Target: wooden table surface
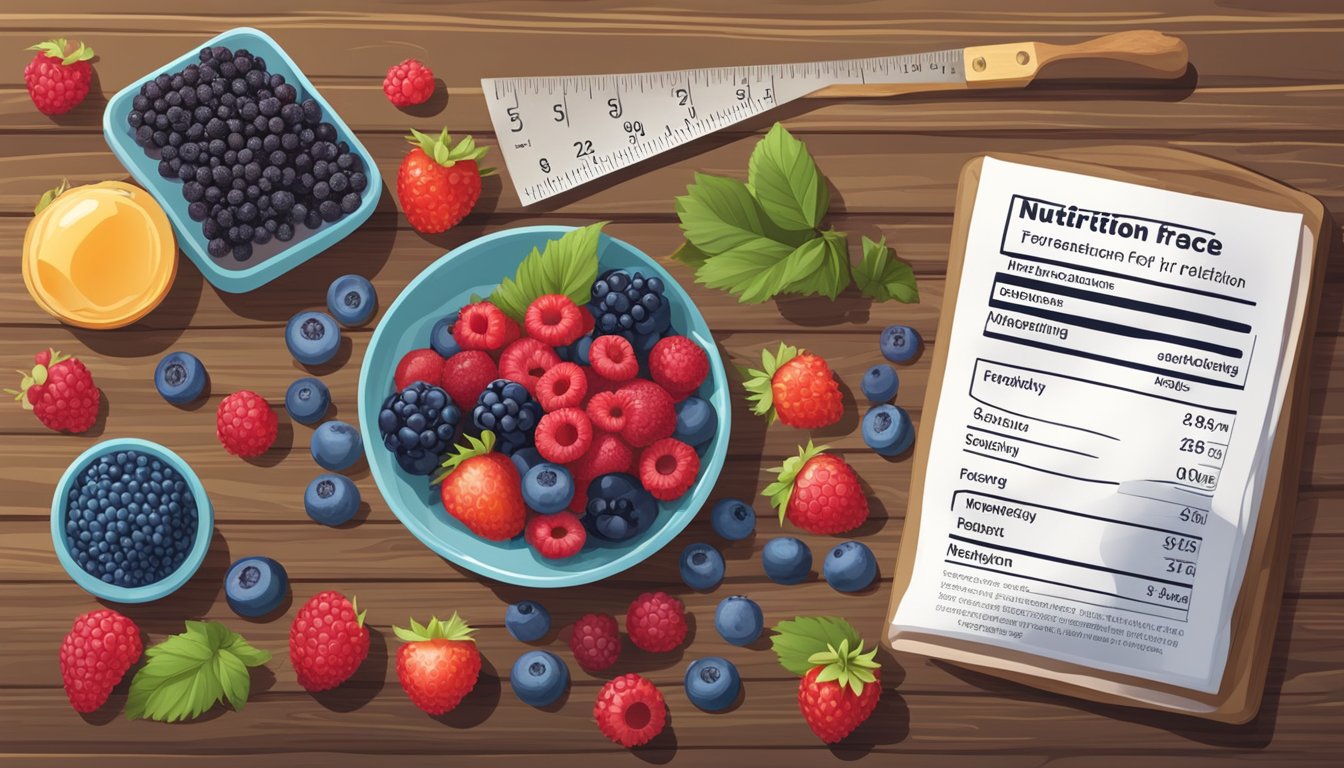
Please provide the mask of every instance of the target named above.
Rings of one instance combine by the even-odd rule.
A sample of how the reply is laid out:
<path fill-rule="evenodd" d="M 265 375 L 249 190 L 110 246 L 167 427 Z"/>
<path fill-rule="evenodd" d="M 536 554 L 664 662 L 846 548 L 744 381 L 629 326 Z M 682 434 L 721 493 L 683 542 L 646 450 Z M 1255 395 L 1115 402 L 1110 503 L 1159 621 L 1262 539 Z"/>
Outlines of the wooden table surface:
<path fill-rule="evenodd" d="M 1344 272 L 1337 228 L 1318 326 L 1290 572 L 1263 711 L 1251 724 L 1232 726 L 1073 701 L 884 650 L 884 695 L 875 715 L 841 746 L 825 747 L 804 727 L 795 702 L 797 683 L 764 647 L 732 649 L 711 629 L 713 608 L 727 594 L 746 593 L 761 603 L 769 623 L 798 614 L 839 612 L 874 641 L 883 623 L 890 581 L 862 595 L 842 596 L 820 581 L 780 588 L 762 577 L 756 550 L 779 529 L 763 503 L 757 538 L 727 547 L 728 579 L 712 594 L 689 593 L 677 578 L 677 554 L 689 542 L 715 539 L 704 517 L 648 562 L 601 584 L 551 593 L 484 581 L 434 555 L 407 532 L 382 502 L 364 464 L 352 473 L 369 505 L 353 524 L 332 530 L 308 521 L 300 497 L 316 469 L 306 452 L 310 428 L 288 423 L 281 406 L 286 385 L 303 372 L 284 351 L 283 324 L 297 310 L 320 305 L 331 278 L 351 271 L 371 276 L 386 306 L 412 277 L 444 251 L 485 233 L 528 224 L 612 221 L 608 231 L 657 256 L 691 291 L 733 364 L 746 363 L 780 339 L 824 352 L 850 389 L 877 358 L 877 330 L 893 322 L 913 324 L 935 347 L 957 170 L 974 155 L 1130 143 L 1183 148 L 1237 163 L 1318 196 L 1339 220 L 1344 214 L 1344 12 L 1332 2 L 1163 0 L 1140 11 L 1109 11 L 1062 0 L 940 2 L 552 2 L 376 3 L 339 0 L 320 8 L 263 0 L 199 4 L 130 0 L 8 1 L 0 17 L 0 201 L 0 360 L 12 370 L 49 345 L 83 357 L 105 392 L 106 414 L 86 436 L 52 434 L 14 404 L 0 412 L 0 764 L 63 765 L 101 755 L 107 765 L 439 765 L 458 756 L 471 766 L 548 765 L 724 764 L 744 757 L 764 765 L 840 763 L 970 766 L 1105 765 L 1336 765 L 1344 740 Z M 124 331 L 92 332 L 62 326 L 35 307 L 19 279 L 20 244 L 37 196 L 66 176 L 76 185 L 126 176 L 100 136 L 105 100 L 124 85 L 218 32 L 241 25 L 259 27 L 283 45 L 375 155 L 385 180 L 394 179 L 407 127 L 468 132 L 495 143 L 477 85 L 481 76 L 602 72 L 869 56 L 1025 39 L 1064 42 L 1131 28 L 1155 28 L 1186 39 L 1194 68 L 1180 81 L 1041 82 L 1023 91 L 931 96 L 872 102 L 808 101 L 716 135 L 554 202 L 522 209 L 510 184 L 490 179 L 478 208 L 462 225 L 438 237 L 414 234 L 386 190 L 369 222 L 323 256 L 258 291 L 238 296 L 219 293 L 184 259 L 173 291 L 159 309 Z M 104 710 L 83 719 L 70 709 L 61 687 L 56 651 L 74 616 L 100 605 L 66 578 L 52 551 L 47 514 L 54 484 L 70 459 L 95 441 L 122 435 L 161 441 L 185 457 L 203 478 L 218 514 L 213 544 L 203 569 L 180 593 L 152 605 L 124 607 L 155 643 L 195 616 L 224 621 L 275 654 L 243 713 L 219 710 L 186 726 L 127 721 L 116 714 L 126 686 Z M 853 235 L 884 236 L 917 271 L 923 303 L 871 305 L 851 290 L 834 303 L 802 298 L 740 308 L 726 295 L 691 285 L 691 272 L 666 257 L 680 242 L 672 201 L 698 171 L 742 176 L 751 147 L 776 116 L 806 142 L 835 188 L 830 224 Z M 696 618 L 690 644 L 665 658 L 628 652 L 615 670 L 645 673 L 668 694 L 672 724 L 654 744 L 630 754 L 604 739 L 591 720 L 592 701 L 604 678 L 578 671 L 564 706 L 547 713 L 519 703 L 507 686 L 507 671 L 523 648 L 502 627 L 505 604 L 524 597 L 543 599 L 562 628 L 584 611 L 622 613 L 634 594 L 657 587 L 680 594 Z M 327 587 L 358 595 L 373 629 L 373 650 L 354 680 L 330 694 L 310 695 L 297 686 L 285 649 L 294 607 L 268 623 L 233 616 L 222 597 L 222 575 L 232 559 L 255 553 L 277 557 L 290 571 L 296 604 Z M 435 720 L 414 709 L 396 684 L 394 623 L 457 610 L 477 624 L 486 664 L 477 690 L 453 714 Z M 58 36 L 85 41 L 99 52 L 93 95 L 69 115 L 48 119 L 31 108 L 20 77 L 30 43 Z M 873 492 L 875 520 L 861 531 L 888 575 L 896 556 L 907 499 L 909 462 L 887 463 L 864 448 L 853 412 L 824 438 L 852 462 Z M 805 434 L 749 416 L 737 385 L 730 458 L 714 495 L 754 496 Z M 223 395 L 245 387 L 262 392 L 281 413 L 280 439 L 263 460 L 250 463 L 226 455 L 214 439 L 214 411 Z M 706 715 L 688 704 L 680 683 L 687 662 L 712 653 L 729 656 L 745 674 L 745 700 L 729 714 Z M 210 368 L 212 395 L 197 409 L 167 407 L 151 386 L 154 363 L 170 349 L 191 350 Z M 426 60 L 447 87 L 410 115 L 388 105 L 379 89 L 386 67 L 411 55 Z M 349 350 L 322 370 L 340 418 L 354 419 L 357 374 L 371 328 L 349 331 Z M 928 356 L 904 372 L 900 401 L 918 421 L 928 374 Z M 562 635 L 546 647 L 572 662 Z M 804 536 L 819 554 L 833 539 Z"/>

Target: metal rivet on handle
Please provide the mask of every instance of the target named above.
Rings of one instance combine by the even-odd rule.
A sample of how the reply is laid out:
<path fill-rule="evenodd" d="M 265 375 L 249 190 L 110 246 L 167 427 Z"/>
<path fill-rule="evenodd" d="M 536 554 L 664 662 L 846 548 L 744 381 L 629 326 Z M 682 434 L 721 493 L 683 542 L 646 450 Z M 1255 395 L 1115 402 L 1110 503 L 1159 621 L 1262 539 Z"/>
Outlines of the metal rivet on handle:
<path fill-rule="evenodd" d="M 1025 51 L 1019 51 L 1016 55 L 1016 60 L 1019 65 L 1027 65 L 1030 61 L 1030 55 Z"/>
<path fill-rule="evenodd" d="M 986 67 L 986 60 L 982 57 L 976 57 L 972 63 L 972 67 L 975 71 L 980 72 L 984 71 Z"/>

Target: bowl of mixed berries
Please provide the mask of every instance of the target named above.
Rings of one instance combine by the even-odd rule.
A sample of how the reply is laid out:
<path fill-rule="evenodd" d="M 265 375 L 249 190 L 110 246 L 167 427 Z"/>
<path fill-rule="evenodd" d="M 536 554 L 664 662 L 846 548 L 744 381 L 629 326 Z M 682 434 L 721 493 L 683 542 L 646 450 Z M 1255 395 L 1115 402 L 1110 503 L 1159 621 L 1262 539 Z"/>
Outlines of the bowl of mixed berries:
<path fill-rule="evenodd" d="M 373 478 L 391 509 L 414 535 L 441 556 L 469 570 L 511 584 L 554 588 L 589 583 L 626 570 L 660 549 L 689 523 L 711 492 L 726 455 L 730 418 L 725 372 L 707 324 L 684 290 L 652 258 L 591 226 L 577 229 L 559 226 L 517 228 L 482 237 L 451 251 L 415 278 L 389 308 L 372 336 L 360 374 L 359 417 Z"/>

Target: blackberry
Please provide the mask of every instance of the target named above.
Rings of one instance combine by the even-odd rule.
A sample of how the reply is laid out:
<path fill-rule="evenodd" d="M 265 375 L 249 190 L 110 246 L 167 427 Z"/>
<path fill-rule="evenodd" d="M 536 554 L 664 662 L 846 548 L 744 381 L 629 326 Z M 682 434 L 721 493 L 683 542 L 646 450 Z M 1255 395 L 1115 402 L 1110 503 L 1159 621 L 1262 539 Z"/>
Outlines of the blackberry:
<path fill-rule="evenodd" d="M 378 419 L 379 427 L 386 448 L 393 452 L 399 465 L 409 473 L 419 475 L 431 475 L 441 464 L 443 455 L 450 449 L 463 413 L 443 389 L 418 380 L 384 400 Z"/>
<path fill-rule="evenodd" d="M 595 320 L 594 336 L 607 335 L 622 335 L 636 347 L 650 349 L 663 332 L 671 326 L 670 305 L 664 294 L 665 286 L 663 280 L 656 276 L 645 277 L 641 272 L 630 273 L 624 270 L 609 270 L 601 275 L 591 288 L 589 308 Z"/>
<path fill-rule="evenodd" d="M 591 481 L 588 487 L 588 500 L 582 520 L 589 533 L 602 541 L 621 542 L 638 536 L 649 530 L 658 515 L 658 503 L 634 476 L 623 473 L 615 473 L 600 476 Z"/>
<path fill-rule="evenodd" d="M 524 385 L 503 378 L 492 381 L 479 396 L 472 414 L 473 422 L 477 428 L 494 432 L 501 451 L 507 455 L 532 444 L 533 433 L 542 414 L 540 405 L 534 401 Z"/>

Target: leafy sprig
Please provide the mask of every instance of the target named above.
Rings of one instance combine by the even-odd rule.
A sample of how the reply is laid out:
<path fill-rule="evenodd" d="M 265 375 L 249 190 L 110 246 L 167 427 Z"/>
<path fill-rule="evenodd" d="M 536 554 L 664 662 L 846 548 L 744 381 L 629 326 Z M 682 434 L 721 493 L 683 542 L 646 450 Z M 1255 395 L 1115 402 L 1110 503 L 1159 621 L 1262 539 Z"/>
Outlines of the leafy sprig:
<path fill-rule="evenodd" d="M 598 275 L 598 248 L 601 231 L 607 222 L 598 222 L 566 233 L 558 239 L 548 241 L 542 250 L 535 248 L 522 261 L 514 277 L 505 277 L 488 300 L 517 322 L 523 322 L 527 307 L 538 297 L 549 294 L 564 294 L 581 306 L 589 301 L 591 288 Z"/>
<path fill-rule="evenodd" d="M 250 692 L 250 675 L 247 668 L 261 666 L 270 660 L 272 654 L 252 646 L 238 634 L 217 622 L 187 621 L 185 633 L 171 636 L 145 651 L 148 662 L 134 675 L 123 714 L 130 719 L 147 719 L 172 722 L 198 717 L 225 698 L 234 710 L 242 710 Z"/>

